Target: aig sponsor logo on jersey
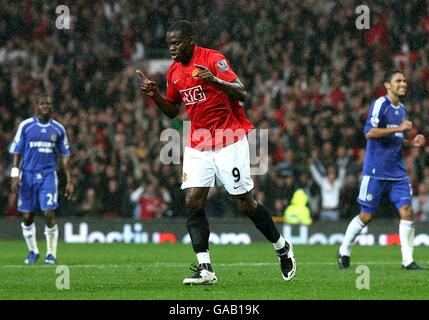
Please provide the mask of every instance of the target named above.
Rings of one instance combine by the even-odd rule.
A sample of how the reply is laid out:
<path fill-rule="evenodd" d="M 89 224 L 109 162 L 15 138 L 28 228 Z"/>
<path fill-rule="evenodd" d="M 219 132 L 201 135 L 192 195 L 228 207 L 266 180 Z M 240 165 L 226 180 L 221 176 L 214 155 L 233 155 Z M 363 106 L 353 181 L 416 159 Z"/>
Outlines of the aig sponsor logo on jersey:
<path fill-rule="evenodd" d="M 185 105 L 193 104 L 206 100 L 206 97 L 203 90 L 202 89 L 201 85 L 184 90 L 180 90 L 183 102 L 185 103 Z"/>

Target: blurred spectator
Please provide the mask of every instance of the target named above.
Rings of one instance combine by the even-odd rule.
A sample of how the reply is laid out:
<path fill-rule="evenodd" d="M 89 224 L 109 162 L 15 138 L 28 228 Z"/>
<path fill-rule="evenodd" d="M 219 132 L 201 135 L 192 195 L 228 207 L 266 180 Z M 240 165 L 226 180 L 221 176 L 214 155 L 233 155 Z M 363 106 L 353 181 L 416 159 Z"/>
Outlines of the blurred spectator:
<path fill-rule="evenodd" d="M 420 183 L 418 186 L 417 194 L 413 196 L 412 200 L 412 204 L 413 210 L 416 216 L 416 220 L 419 221 L 429 221 L 429 184 L 425 183 Z"/>
<path fill-rule="evenodd" d="M 7 205 L 4 212 L 6 217 L 18 217 L 20 216 L 16 206 L 17 200 L 17 194 L 12 192 L 9 192 L 7 199 Z"/>
<path fill-rule="evenodd" d="M 346 173 L 345 165 L 339 166 L 339 173 L 337 178 L 336 168 L 331 164 L 326 170 L 314 156 L 310 161 L 310 170 L 313 178 L 319 186 L 321 190 L 321 207 L 319 215 L 321 221 L 337 221 L 340 217 L 340 193 L 345 181 Z M 319 170 L 326 171 L 326 176 L 322 175 Z M 317 162 L 318 168 L 316 165 Z"/>
<path fill-rule="evenodd" d="M 79 210 L 81 211 L 82 215 L 92 217 L 102 216 L 102 212 L 103 208 L 101 201 L 95 189 L 93 188 L 89 188 L 86 190 L 86 194 L 84 199 L 80 206 Z"/>
<path fill-rule="evenodd" d="M 102 197 L 103 209 L 103 214 L 108 217 L 117 217 L 126 215 L 122 211 L 123 198 L 124 194 L 119 188 L 118 182 L 114 179 L 110 179 L 107 183 L 107 190 L 105 190 Z"/>
<path fill-rule="evenodd" d="M 273 216 L 283 216 L 283 213 L 286 207 L 289 203 L 295 189 L 295 179 L 292 175 L 290 171 L 284 169 L 280 169 L 280 170 L 273 172 L 264 181 L 262 186 L 260 186 L 261 190 L 264 190 L 265 198 L 264 204 Z"/>
<path fill-rule="evenodd" d="M 312 223 L 311 212 L 307 206 L 308 198 L 306 194 L 303 189 L 297 189 L 294 193 L 292 197 L 291 202 L 284 212 L 284 223 L 291 224 L 298 224 L 309 225 Z"/>
<path fill-rule="evenodd" d="M 340 205 L 341 211 L 340 213 L 342 218 L 346 218 L 349 219 L 355 216 L 359 213 L 360 206 L 356 200 L 358 196 L 359 192 L 359 184 L 355 176 L 348 175 L 346 179 L 344 186 L 341 191 L 340 196 Z"/>
<path fill-rule="evenodd" d="M 168 209 L 168 205 L 171 201 L 170 195 L 166 189 L 160 188 L 159 181 L 158 179 L 153 179 L 153 180 L 135 190 L 131 196 L 131 200 L 136 203 L 138 208 L 135 212 L 136 218 L 141 219 L 158 218 L 167 213 Z"/>

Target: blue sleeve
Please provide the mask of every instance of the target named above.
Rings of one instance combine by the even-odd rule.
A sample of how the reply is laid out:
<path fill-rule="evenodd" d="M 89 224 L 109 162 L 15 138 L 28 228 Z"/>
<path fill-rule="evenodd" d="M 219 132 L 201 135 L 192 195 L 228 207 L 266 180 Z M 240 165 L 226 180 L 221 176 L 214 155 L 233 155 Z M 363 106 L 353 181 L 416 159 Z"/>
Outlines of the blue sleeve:
<path fill-rule="evenodd" d="M 61 135 L 60 135 L 58 140 L 57 141 L 57 147 L 61 156 L 69 156 L 70 154 L 69 144 L 66 132 L 64 128 L 62 126 L 61 129 Z"/>
<path fill-rule="evenodd" d="M 376 101 L 372 103 L 369 111 L 366 123 L 365 122 L 364 132 L 365 136 L 372 128 L 383 128 L 384 126 L 384 116 L 385 110 L 388 105 L 389 104 L 385 101 L 378 99 Z"/>
<path fill-rule="evenodd" d="M 15 136 L 9 148 L 9 152 L 12 154 L 21 154 L 24 152 L 25 144 L 25 135 L 24 124 L 21 123 L 19 126 Z"/>

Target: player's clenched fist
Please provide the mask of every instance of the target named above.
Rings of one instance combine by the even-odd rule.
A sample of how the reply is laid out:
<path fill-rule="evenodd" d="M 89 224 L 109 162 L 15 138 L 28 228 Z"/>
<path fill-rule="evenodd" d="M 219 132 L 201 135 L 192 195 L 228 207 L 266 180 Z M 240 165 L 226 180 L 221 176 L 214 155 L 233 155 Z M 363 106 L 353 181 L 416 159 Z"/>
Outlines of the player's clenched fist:
<path fill-rule="evenodd" d="M 142 82 L 141 83 L 140 88 L 142 92 L 143 93 L 148 96 L 150 97 L 154 97 L 155 95 L 159 94 L 157 83 L 148 79 L 141 70 L 136 70 L 136 73 L 139 74 L 140 77 Z"/>
<path fill-rule="evenodd" d="M 399 128 L 401 132 L 402 131 L 411 130 L 412 128 L 412 122 L 407 120 L 403 122 L 402 122 Z"/>

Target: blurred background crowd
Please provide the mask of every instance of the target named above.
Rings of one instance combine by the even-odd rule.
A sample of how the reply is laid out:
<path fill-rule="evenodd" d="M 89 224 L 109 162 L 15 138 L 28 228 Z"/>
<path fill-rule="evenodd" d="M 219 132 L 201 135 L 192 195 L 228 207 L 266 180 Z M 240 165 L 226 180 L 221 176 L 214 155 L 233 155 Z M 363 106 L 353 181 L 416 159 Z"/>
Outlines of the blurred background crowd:
<path fill-rule="evenodd" d="M 166 27 L 178 19 L 190 19 L 198 31 L 198 44 L 224 52 L 252 97 L 243 106 L 255 127 L 269 129 L 269 172 L 255 178 L 255 196 L 276 216 L 282 216 L 298 187 L 305 191 L 313 221 L 349 218 L 359 212 L 356 200 L 365 147 L 363 128 L 371 101 L 384 94 L 383 77 L 385 72 L 395 66 L 402 69 L 408 80 L 409 92 L 404 101 L 414 126 L 408 137 L 421 133 L 429 137 L 429 94 L 429 5 L 425 1 L 370 1 L 370 30 L 357 30 L 355 23 L 358 14 L 354 12 L 361 1 L 325 1 L 309 0 L 291 1 L 217 0 L 149 1 L 117 0 L 95 1 L 18 1 L 0 0 L 0 215 L 16 217 L 16 196 L 10 192 L 11 157 L 7 150 L 19 122 L 34 114 L 34 97 L 45 91 L 54 98 L 55 118 L 65 126 L 71 145 L 76 196 L 71 202 L 60 196 L 60 216 L 121 216 L 141 218 L 184 215 L 184 194 L 181 190 L 181 165 L 162 165 L 159 155 L 164 142 L 160 142 L 160 132 L 166 128 L 182 129 L 186 114 L 185 110 L 173 121 L 162 115 L 154 103 L 140 96 L 135 69 L 150 59 L 169 58 L 165 40 Z M 414 189 L 413 205 L 420 220 L 429 219 L 429 146 L 421 150 L 405 150 L 405 158 Z M 207 213 L 211 216 L 229 216 L 238 214 L 222 188 L 210 191 Z M 71 16 L 71 30 L 57 30 L 55 7 L 60 4 L 69 5 Z M 385 202 L 379 212 L 381 216 L 396 216 L 396 210 Z M 165 74 L 149 74 L 151 78 L 165 91 Z"/>

